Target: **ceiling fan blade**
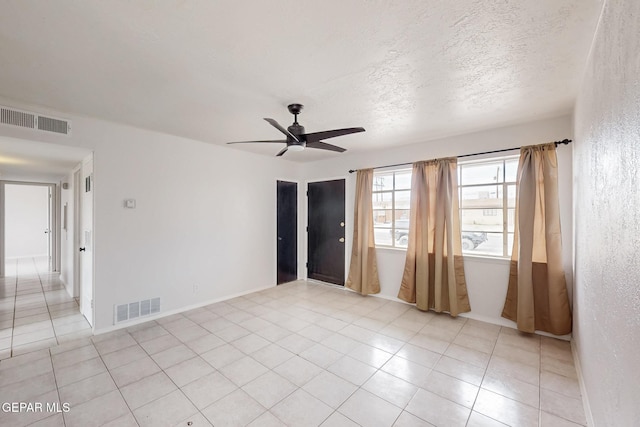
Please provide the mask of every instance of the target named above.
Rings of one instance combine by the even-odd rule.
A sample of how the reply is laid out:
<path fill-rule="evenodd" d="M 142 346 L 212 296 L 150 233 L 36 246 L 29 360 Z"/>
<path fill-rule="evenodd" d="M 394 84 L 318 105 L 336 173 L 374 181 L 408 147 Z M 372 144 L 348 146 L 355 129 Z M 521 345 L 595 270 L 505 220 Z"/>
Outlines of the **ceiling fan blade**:
<path fill-rule="evenodd" d="M 283 155 L 288 149 L 288 147 L 286 147 L 280 151 L 276 156 L 278 156 L 278 157 Z"/>
<path fill-rule="evenodd" d="M 327 150 L 338 152 L 343 152 L 347 150 L 344 148 L 330 144 L 320 141 L 316 141 L 312 142 L 307 142 L 306 147 L 309 148 L 313 148 Z"/>
<path fill-rule="evenodd" d="M 273 119 L 269 118 L 264 118 L 264 120 L 271 124 L 273 126 L 287 136 L 293 139 L 294 141 L 299 142 L 298 138 L 291 133 L 286 129 L 281 126 L 278 122 Z"/>
<path fill-rule="evenodd" d="M 233 144 L 252 143 L 285 143 L 288 141 L 284 140 L 260 140 L 256 141 L 241 141 L 231 142 L 227 142 L 227 144 Z"/>
<path fill-rule="evenodd" d="M 326 139 L 359 132 L 363 132 L 366 130 L 361 127 L 356 127 L 354 128 L 348 128 L 331 130 L 305 134 L 306 139 L 307 143 L 319 141 L 323 139 Z"/>

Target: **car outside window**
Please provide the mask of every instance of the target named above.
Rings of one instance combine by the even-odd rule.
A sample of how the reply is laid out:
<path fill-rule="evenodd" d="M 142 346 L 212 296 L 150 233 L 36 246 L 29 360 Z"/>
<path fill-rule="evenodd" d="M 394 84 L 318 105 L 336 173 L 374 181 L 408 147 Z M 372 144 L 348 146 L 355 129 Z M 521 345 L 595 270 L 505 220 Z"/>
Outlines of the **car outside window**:
<path fill-rule="evenodd" d="M 511 255 L 513 240 L 516 190 L 516 176 L 519 157 L 509 156 L 495 159 L 462 162 L 458 164 L 459 203 L 463 253 L 501 257 L 507 257 Z"/>
<path fill-rule="evenodd" d="M 458 164 L 459 201 L 462 249 L 463 254 L 497 257 L 510 257 L 513 242 L 516 178 L 518 159 L 517 155 L 492 159 L 462 162 Z M 406 168 L 397 170 L 374 172 L 373 201 L 375 242 L 377 247 L 406 248 L 408 243 L 410 206 L 411 178 L 411 169 Z"/>
<path fill-rule="evenodd" d="M 407 248 L 410 205 L 411 169 L 375 172 L 373 184 L 373 201 L 374 229 L 376 246 Z"/>

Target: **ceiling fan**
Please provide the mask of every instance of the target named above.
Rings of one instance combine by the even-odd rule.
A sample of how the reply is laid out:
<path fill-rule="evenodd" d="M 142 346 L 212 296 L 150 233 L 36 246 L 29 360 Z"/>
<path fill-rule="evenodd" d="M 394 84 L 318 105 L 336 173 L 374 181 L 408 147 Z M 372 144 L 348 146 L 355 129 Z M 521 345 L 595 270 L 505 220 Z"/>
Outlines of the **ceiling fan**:
<path fill-rule="evenodd" d="M 279 152 L 276 156 L 281 156 L 288 151 L 301 151 L 307 148 L 311 148 L 327 150 L 338 152 L 343 152 L 347 149 L 326 143 L 320 140 L 336 137 L 353 133 L 363 132 L 366 130 L 361 127 L 339 129 L 310 133 L 305 133 L 305 129 L 297 121 L 297 117 L 304 105 L 299 104 L 290 104 L 288 107 L 289 112 L 294 115 L 294 123 L 286 129 L 279 124 L 274 119 L 268 118 L 263 119 L 285 135 L 287 139 L 279 140 L 271 140 L 249 141 L 230 142 L 226 144 L 253 143 L 286 143 L 287 146 Z"/>

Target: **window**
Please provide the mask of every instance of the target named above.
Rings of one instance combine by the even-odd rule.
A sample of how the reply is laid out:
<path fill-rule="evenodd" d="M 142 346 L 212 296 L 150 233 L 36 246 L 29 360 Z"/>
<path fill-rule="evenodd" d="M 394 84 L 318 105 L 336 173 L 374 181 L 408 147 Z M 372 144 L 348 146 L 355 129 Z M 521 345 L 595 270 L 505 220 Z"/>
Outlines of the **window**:
<path fill-rule="evenodd" d="M 411 176 L 411 169 L 400 170 L 375 172 L 373 182 L 373 201 L 374 229 L 376 246 L 407 248 L 409 223 Z"/>
<path fill-rule="evenodd" d="M 516 177 L 518 162 L 518 157 L 510 157 L 496 159 L 458 163 L 459 200 L 463 253 L 507 257 L 511 255 L 513 240 L 516 187 Z"/>
<path fill-rule="evenodd" d="M 518 156 L 510 156 L 495 159 L 463 162 L 458 164 L 459 201 L 462 244 L 462 252 L 466 254 L 506 257 L 511 255 L 513 240 Z M 411 181 L 411 169 L 374 172 L 373 195 L 374 229 L 376 246 L 406 248 L 408 242 Z"/>

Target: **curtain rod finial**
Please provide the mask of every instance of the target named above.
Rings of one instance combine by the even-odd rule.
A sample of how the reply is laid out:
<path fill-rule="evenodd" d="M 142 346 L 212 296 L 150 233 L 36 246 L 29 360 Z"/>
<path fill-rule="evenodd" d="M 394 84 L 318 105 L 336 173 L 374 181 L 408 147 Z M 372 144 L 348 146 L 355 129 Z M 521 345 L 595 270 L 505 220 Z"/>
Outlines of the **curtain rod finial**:
<path fill-rule="evenodd" d="M 568 145 L 568 144 L 572 142 L 572 140 L 570 139 L 564 139 L 561 141 L 557 141 L 556 144 L 555 142 L 556 146 L 560 144 Z"/>
<path fill-rule="evenodd" d="M 349 173 L 353 173 L 358 171 L 356 170 L 352 170 L 354 169 L 350 170 L 349 169 Z"/>

